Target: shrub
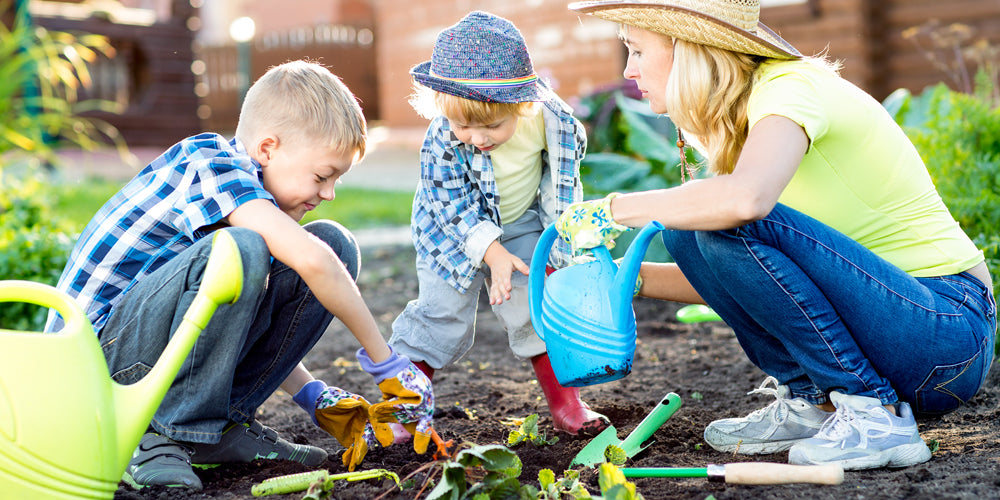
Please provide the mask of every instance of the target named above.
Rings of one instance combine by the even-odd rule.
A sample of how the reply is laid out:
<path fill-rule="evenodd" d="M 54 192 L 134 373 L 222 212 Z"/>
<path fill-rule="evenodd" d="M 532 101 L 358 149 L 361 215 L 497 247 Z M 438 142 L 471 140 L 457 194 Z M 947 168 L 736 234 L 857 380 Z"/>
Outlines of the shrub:
<path fill-rule="evenodd" d="M 40 202 L 48 197 L 41 195 L 43 185 L 37 176 L 19 180 L 4 176 L 0 170 L 0 183 L 5 187 L 0 193 L 0 275 L 5 280 L 27 280 L 55 286 L 66 263 L 75 238 L 63 223 L 53 217 L 46 206 Z M 3 305 L 0 309 L 0 328 L 27 331 L 42 331 L 48 310 L 31 304 L 14 302 Z"/>

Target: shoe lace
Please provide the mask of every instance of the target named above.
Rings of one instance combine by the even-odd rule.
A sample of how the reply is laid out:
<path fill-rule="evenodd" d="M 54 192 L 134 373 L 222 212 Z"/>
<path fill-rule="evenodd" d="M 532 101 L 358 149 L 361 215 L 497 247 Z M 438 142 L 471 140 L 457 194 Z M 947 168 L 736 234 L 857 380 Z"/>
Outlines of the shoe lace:
<path fill-rule="evenodd" d="M 747 395 L 755 395 L 757 394 L 770 395 L 777 399 L 765 407 L 754 411 L 746 417 L 751 420 L 759 421 L 769 415 L 773 415 L 772 418 L 775 423 L 781 424 L 785 422 L 792 410 L 788 398 L 783 398 L 779 392 L 779 384 L 776 378 L 772 376 L 768 376 L 760 385 L 759 387 L 747 393 Z"/>
<path fill-rule="evenodd" d="M 869 439 L 883 437 L 892 433 L 892 421 L 888 421 L 888 428 L 885 424 L 877 423 L 867 416 L 877 417 L 877 409 L 864 409 L 859 412 L 846 403 L 838 406 L 833 416 L 828 419 L 816 434 L 815 438 L 831 441 L 839 441 L 849 436 L 855 432 L 864 435 Z"/>

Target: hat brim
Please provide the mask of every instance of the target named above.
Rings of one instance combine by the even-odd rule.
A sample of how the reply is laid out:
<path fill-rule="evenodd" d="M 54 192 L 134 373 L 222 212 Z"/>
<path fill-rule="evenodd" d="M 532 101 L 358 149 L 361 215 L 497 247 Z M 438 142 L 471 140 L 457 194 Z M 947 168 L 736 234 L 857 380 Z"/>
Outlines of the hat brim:
<path fill-rule="evenodd" d="M 436 91 L 475 101 L 488 102 L 499 102 L 512 103 L 545 101 L 549 98 L 546 88 L 539 79 L 536 83 L 513 89 L 507 89 L 493 93 L 432 75 L 430 70 L 432 61 L 426 61 L 411 68 L 410 74 L 417 83 Z"/>
<path fill-rule="evenodd" d="M 756 32 L 750 32 L 711 16 L 677 5 L 630 1 L 610 0 L 598 0 L 572 3 L 567 8 L 581 13 L 591 15 L 610 21 L 636 27 L 691 42 L 720 48 L 736 52 L 780 59 L 796 59 L 802 57 L 798 50 L 762 23 L 758 22 Z"/>

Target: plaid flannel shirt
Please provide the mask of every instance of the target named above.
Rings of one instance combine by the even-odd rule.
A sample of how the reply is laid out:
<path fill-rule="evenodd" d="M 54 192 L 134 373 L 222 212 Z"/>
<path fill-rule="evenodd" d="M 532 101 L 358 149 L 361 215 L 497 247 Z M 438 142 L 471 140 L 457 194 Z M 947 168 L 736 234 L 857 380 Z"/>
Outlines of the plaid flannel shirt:
<path fill-rule="evenodd" d="M 462 142 L 452 133 L 448 120 L 437 116 L 429 126 L 420 153 L 421 179 L 413 202 L 411 232 L 418 258 L 426 260 L 439 276 L 459 291 L 464 293 L 481 267 L 487 247 L 503 234 L 499 216 L 499 196 L 490 155 Z M 572 203 L 582 200 L 582 187 L 579 175 L 580 162 L 585 154 L 587 141 L 584 127 L 572 114 L 572 108 L 552 93 L 552 98 L 542 103 L 547 149 L 542 154 L 542 180 L 539 186 L 540 217 L 546 228 Z M 558 238 L 549 261 L 557 268 L 569 263 L 569 247 Z"/>
<path fill-rule="evenodd" d="M 256 199 L 275 200 L 263 187 L 261 167 L 236 139 L 229 141 L 217 134 L 205 133 L 181 140 L 143 169 L 104 205 L 86 226 L 72 252 L 56 287 L 74 297 L 98 331 L 103 327 L 115 306 L 138 280 L 152 272 L 209 233 L 201 228 L 220 221 L 243 203 Z M 62 319 L 53 309 L 49 315 L 46 331 L 56 331 L 62 327 Z"/>

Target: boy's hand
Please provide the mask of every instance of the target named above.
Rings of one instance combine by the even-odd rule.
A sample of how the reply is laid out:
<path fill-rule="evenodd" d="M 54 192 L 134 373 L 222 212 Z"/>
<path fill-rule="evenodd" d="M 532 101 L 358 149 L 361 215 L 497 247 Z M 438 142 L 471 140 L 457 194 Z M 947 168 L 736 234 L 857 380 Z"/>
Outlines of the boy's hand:
<path fill-rule="evenodd" d="M 611 193 L 606 198 L 575 203 L 571 204 L 564 213 L 560 215 L 556 222 L 556 227 L 562 239 L 571 245 L 573 255 L 578 255 L 589 249 L 604 245 L 610 249 L 614 248 L 614 239 L 630 228 L 614 221 L 610 208 L 611 200 L 620 193 Z"/>
<path fill-rule="evenodd" d="M 502 304 L 504 300 L 509 300 L 512 288 L 511 281 L 511 275 L 516 270 L 525 275 L 529 274 L 530 269 L 521 259 L 507 251 L 498 241 L 494 241 L 488 248 L 484 256 L 484 261 L 490 268 L 491 276 L 489 289 L 490 305 L 497 305 Z"/>
<path fill-rule="evenodd" d="M 336 387 L 332 387 L 319 380 L 313 380 L 302 387 L 292 399 L 310 414 L 314 423 L 332 435 L 347 449 L 342 457 L 344 465 L 351 471 L 362 462 L 368 450 L 377 445 L 373 427 L 369 422 L 369 412 L 370 404 L 364 397 Z"/>
<path fill-rule="evenodd" d="M 370 406 L 368 413 L 377 439 L 383 446 L 387 446 L 393 442 L 394 436 L 388 423 L 397 422 L 413 435 L 414 449 L 419 454 L 425 453 L 433 431 L 432 424 L 434 409 L 434 401 L 431 382 L 406 356 L 402 356 L 393 351 L 388 359 L 379 363 L 374 363 L 363 348 L 357 352 L 357 357 L 363 369 L 374 377 L 382 393 L 382 401 Z"/>

